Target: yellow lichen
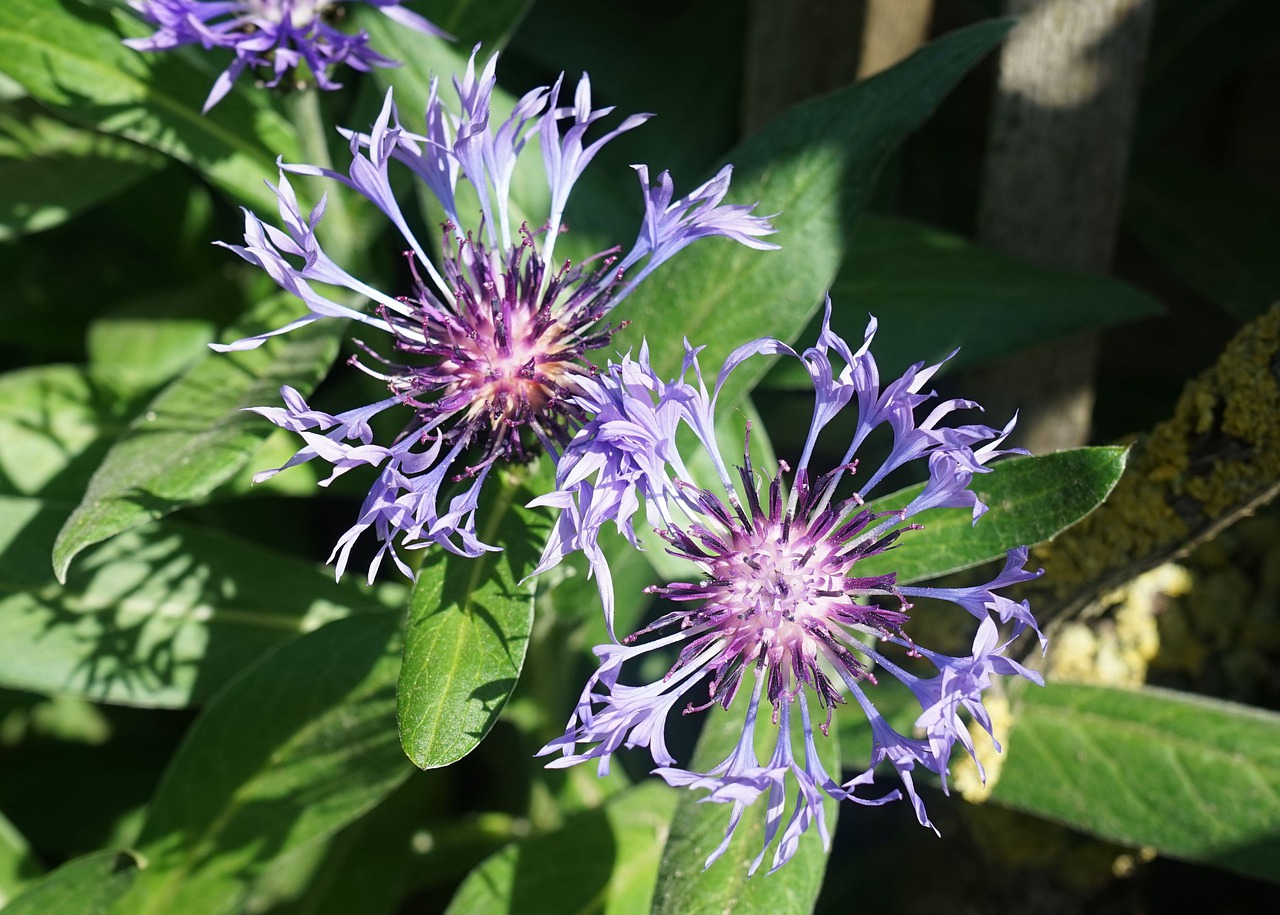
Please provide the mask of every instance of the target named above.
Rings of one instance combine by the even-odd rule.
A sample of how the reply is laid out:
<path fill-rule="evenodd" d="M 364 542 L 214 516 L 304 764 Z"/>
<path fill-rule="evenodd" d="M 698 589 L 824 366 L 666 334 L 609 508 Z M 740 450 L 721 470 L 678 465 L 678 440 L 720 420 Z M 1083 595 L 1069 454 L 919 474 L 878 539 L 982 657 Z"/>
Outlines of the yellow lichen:
<path fill-rule="evenodd" d="M 1102 582 L 1114 582 L 1176 552 L 1226 517 L 1273 494 L 1280 478 L 1280 386 L 1277 380 L 1277 355 L 1280 350 L 1280 306 L 1250 323 L 1229 343 L 1218 362 L 1187 385 L 1172 415 L 1136 445 L 1125 474 L 1104 506 L 1050 544 L 1038 549 L 1037 559 L 1049 572 L 1041 583 L 1028 590 L 1069 606 Z"/>
<path fill-rule="evenodd" d="M 1063 625 L 1052 642 L 1047 661 L 1047 676 L 1052 680 L 1127 687 L 1140 686 L 1146 681 L 1148 666 L 1161 648 L 1157 618 L 1166 610 L 1170 599 L 1187 594 L 1192 586 L 1191 576 L 1180 565 L 1166 564 L 1138 577 L 1128 584 L 1105 595 L 1098 603 L 1107 610 L 1106 619 L 1092 625 L 1081 622 L 1074 622 Z"/>

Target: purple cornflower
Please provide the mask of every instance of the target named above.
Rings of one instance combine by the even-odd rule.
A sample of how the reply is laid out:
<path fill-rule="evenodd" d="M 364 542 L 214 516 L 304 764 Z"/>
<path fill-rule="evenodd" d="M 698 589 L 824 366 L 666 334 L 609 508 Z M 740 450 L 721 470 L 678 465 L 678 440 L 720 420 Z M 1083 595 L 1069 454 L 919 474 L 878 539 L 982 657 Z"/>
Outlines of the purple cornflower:
<path fill-rule="evenodd" d="M 549 568 L 574 549 L 583 549 L 600 584 L 612 632 L 612 586 L 597 536 L 609 521 L 635 542 L 633 520 L 642 499 L 647 516 L 673 555 L 696 566 L 695 578 L 648 589 L 675 607 L 624 641 L 595 648 L 601 664 L 584 689 L 564 734 L 539 752 L 564 754 L 548 765 L 561 768 L 595 758 L 603 775 L 618 748 L 646 746 L 667 783 L 710 791 L 705 800 L 733 805 L 724 841 L 707 859 L 708 866 L 724 852 L 747 807 L 765 795 L 764 847 L 750 868 L 756 871 L 774 840 L 773 870 L 790 860 L 804 831 L 815 821 L 826 845 L 821 796 L 874 805 L 902 797 L 898 789 L 876 799 L 856 795 L 882 761 L 892 764 L 921 824 L 932 827 L 912 779 L 916 765 L 938 774 L 945 789 L 953 745 L 975 752 L 961 709 L 990 733 L 992 727 L 981 697 L 996 675 L 1017 675 L 1041 683 L 1039 675 L 1003 655 L 1009 641 L 1036 623 L 1028 608 L 994 592 L 1041 574 L 1024 570 L 1026 547 L 1010 550 L 1004 570 L 993 581 L 974 587 L 928 588 L 898 583 L 895 573 L 859 575 L 858 563 L 900 544 L 909 550 L 916 516 L 935 507 L 969 507 L 975 522 L 986 508 L 967 486 L 1000 451 L 1013 422 L 1000 431 L 981 425 L 939 426 L 952 411 L 977 407 L 967 400 L 942 400 L 921 420 L 916 412 L 935 395 L 921 391 L 939 366 L 916 365 L 882 388 L 870 348 L 875 319 L 856 353 L 829 328 L 830 302 L 817 345 L 800 354 L 775 339 L 758 340 L 731 353 L 710 396 L 702 380 L 695 351 L 689 345 L 681 377 L 665 383 L 651 370 L 646 352 L 611 365 L 579 396 L 592 419 L 578 432 L 558 464 L 557 492 L 536 501 L 563 509 L 557 532 L 547 546 L 540 569 Z M 772 478 L 753 468 L 748 446 L 734 476 L 721 456 L 712 430 L 717 396 L 726 378 L 744 360 L 763 354 L 787 354 L 803 361 L 816 390 L 812 423 L 794 470 L 783 461 Z M 742 737 L 729 757 L 705 773 L 679 768 L 665 745 L 665 720 L 681 704 L 685 714 L 731 705 L 745 681 L 748 707 Z M 814 723 L 825 735 L 835 707 L 853 697 L 873 727 L 871 766 L 842 785 L 818 761 Z M 971 655 L 953 657 L 916 646 L 906 631 L 917 601 L 953 602 L 977 619 Z M 928 480 L 919 494 L 898 511 L 869 510 L 863 498 L 894 470 L 916 459 L 927 462 Z M 871 696 L 884 673 L 903 683 L 920 703 L 916 737 L 900 734 L 878 713 Z M 852 440 L 835 465 L 818 472 L 810 464 L 820 432 L 847 406 L 855 413 Z M 710 489 L 692 481 L 674 441 L 683 424 L 710 458 L 719 481 Z M 666 675 L 646 686 L 618 683 L 626 662 L 664 648 L 677 653 Z M 880 425 L 889 429 L 889 456 L 865 478 L 853 456 Z M 778 740 L 765 763 L 758 757 L 754 737 L 762 701 L 770 703 Z M 797 785 L 790 817 L 783 825 L 790 779 Z M 796 719 L 803 748 L 792 746 Z M 1002 642 L 997 623 L 1010 624 Z"/>
<path fill-rule="evenodd" d="M 635 115 L 587 143 L 585 133 L 613 109 L 592 109 L 589 80 L 581 77 L 571 105 L 561 105 L 561 80 L 523 95 L 508 120 L 490 123 L 496 55 L 477 77 L 474 54 L 463 76 L 453 80 L 462 109 L 455 115 L 442 105 L 432 81 L 422 134 L 402 126 L 390 92 L 369 135 L 348 133 L 353 158 L 348 175 L 311 165 L 284 165 L 277 192 L 283 231 L 246 212 L 245 245 L 225 245 L 305 302 L 311 313 L 282 328 L 219 348 L 254 348 L 270 337 L 327 317 L 349 318 L 389 335 L 391 348 L 406 359 L 396 362 L 362 343 L 351 364 L 386 384 L 390 395 L 378 402 L 334 415 L 315 410 L 293 388 L 283 388 L 284 407 L 256 407 L 256 412 L 301 436 L 306 444 L 283 467 L 257 474 L 256 481 L 317 457 L 334 465 L 332 479 L 360 464 L 381 468 L 354 525 L 341 537 L 331 558 L 341 576 L 356 538 L 371 528 L 381 544 L 369 571 L 371 580 L 387 552 L 407 576 L 412 574 L 393 548 L 397 536 L 410 549 L 435 543 L 469 557 L 491 548 L 476 537 L 474 516 L 481 487 L 495 461 L 523 461 L 534 447 L 559 452 L 587 417 L 576 396 L 595 371 L 585 355 L 608 342 L 616 327 L 601 322 L 658 265 L 698 238 L 720 234 L 757 249 L 777 247 L 758 238 L 775 230 L 749 206 L 722 204 L 730 179 L 729 166 L 686 197 L 673 200 L 672 181 L 664 171 L 652 185 L 646 168 L 637 165 L 646 211 L 637 241 L 623 258 L 612 248 L 577 264 L 553 265 L 553 252 L 572 185 L 604 144 L 648 118 Z M 394 297 L 344 272 L 321 248 L 314 232 L 326 202 L 304 215 L 284 173 L 319 176 L 341 182 L 369 200 L 389 218 L 407 242 L 408 292 Z M 412 232 L 393 194 L 389 170 L 395 161 L 422 180 L 444 211 L 442 257 L 435 263 Z M 507 197 L 517 161 L 537 135 L 550 193 L 550 212 L 539 228 L 515 224 Z M 407 408 L 411 416 L 399 436 L 387 446 L 374 444 L 370 420 L 393 406 Z M 374 303 L 371 315 L 324 297 L 311 282 L 343 287 Z M 457 200 L 461 177 L 478 198 L 480 215 L 465 232 Z M 448 483 L 465 483 L 456 494 L 448 495 Z"/>
<path fill-rule="evenodd" d="M 345 65 L 365 73 L 375 66 L 399 66 L 369 47 L 369 35 L 362 30 L 351 34 L 334 27 L 346 17 L 345 3 L 362 2 L 375 7 L 390 19 L 421 32 L 447 38 L 446 33 L 421 16 L 400 6 L 402 0 L 130 0 L 130 5 L 158 30 L 147 38 L 129 39 L 123 43 L 138 51 L 164 51 L 186 45 L 230 49 L 235 59 L 218 77 L 203 107 L 205 113 L 222 99 L 245 69 L 256 72 L 272 89 L 305 63 L 319 87 L 328 91 L 342 87 L 328 75 L 331 66 Z"/>

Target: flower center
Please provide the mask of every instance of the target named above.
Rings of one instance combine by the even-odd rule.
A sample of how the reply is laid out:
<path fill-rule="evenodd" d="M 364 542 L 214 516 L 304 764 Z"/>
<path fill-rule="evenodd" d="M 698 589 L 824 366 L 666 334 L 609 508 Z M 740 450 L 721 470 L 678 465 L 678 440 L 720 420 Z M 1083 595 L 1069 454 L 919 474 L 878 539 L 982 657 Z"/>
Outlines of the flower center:
<path fill-rule="evenodd" d="M 318 15 L 324 15 L 331 4 L 325 0 L 250 0 L 250 5 L 254 12 L 264 20 L 274 23 L 283 23 L 287 17 L 291 27 L 297 29 L 305 27 L 316 19 Z"/>
<path fill-rule="evenodd" d="M 598 327 L 613 280 L 605 272 L 593 273 L 568 265 L 549 276 L 529 233 L 503 257 L 470 238 L 459 240 L 452 236 L 453 226 L 445 226 L 445 242 L 455 249 L 444 263 L 443 279 L 453 294 L 440 297 L 414 272 L 416 296 L 401 298 L 401 311 L 380 310 L 396 335 L 396 350 L 429 357 L 424 365 L 391 365 L 389 372 L 374 372 L 418 415 L 408 431 L 478 446 L 484 452 L 466 471 L 472 474 L 496 459 L 523 460 L 530 446 L 566 445 L 584 416 L 571 397 L 579 391 L 579 381 L 593 371 L 583 353 L 606 344 L 616 328 Z"/>
<path fill-rule="evenodd" d="M 706 566 L 712 578 L 726 583 L 708 600 L 739 608 L 739 613 L 726 620 L 726 630 L 741 636 L 751 636 L 761 643 L 771 643 L 783 650 L 797 649 L 808 636 L 809 627 L 826 619 L 836 599 L 833 595 L 843 595 L 838 579 L 825 571 L 825 563 L 817 561 L 814 550 L 787 541 L 778 526 L 769 525 L 762 534 L 750 533 L 734 537 L 734 552 L 710 561 Z"/>
<path fill-rule="evenodd" d="M 487 416 L 491 432 L 503 425 L 514 426 L 524 425 L 559 398 L 575 389 L 575 377 L 584 369 L 575 363 L 570 331 L 557 321 L 540 328 L 536 313 L 524 308 L 510 313 L 510 328 L 500 322 L 476 320 L 475 336 L 457 341 L 460 358 L 445 358 L 439 365 L 440 370 L 453 376 L 445 389 L 445 396 L 467 397 L 471 401 L 463 421 L 478 421 Z M 481 309 L 476 318 L 486 317 Z"/>
<path fill-rule="evenodd" d="M 701 602 L 663 617 L 636 636 L 678 624 L 690 632 L 692 649 L 684 651 L 673 672 L 705 651 L 716 656 L 705 664 L 710 673 L 710 700 L 728 707 L 745 670 L 754 665 L 768 669 L 768 699 L 775 704 L 792 699 L 807 684 L 827 709 L 845 700 L 822 667 L 835 668 L 843 681 L 875 681 L 871 668 L 857 656 L 866 653 L 857 632 L 900 635 L 908 606 L 897 590 L 894 574 L 864 578 L 853 576 L 858 559 L 888 547 L 897 534 L 877 535 L 876 523 L 885 517 L 865 510 L 857 499 L 832 506 L 830 498 L 839 475 L 828 475 L 812 489 L 802 473 L 796 481 L 796 505 L 785 511 L 780 479 L 772 479 L 766 494 L 757 493 L 749 459 L 741 473 L 749 504 L 746 510 L 735 503 L 731 508 L 706 489 L 688 499 L 714 525 L 692 524 L 688 530 L 668 529 L 664 534 L 672 553 L 695 562 L 708 576 L 700 583 L 678 583 L 647 589 L 676 602 Z M 900 610 L 877 607 L 875 600 L 887 595 L 899 600 Z"/>

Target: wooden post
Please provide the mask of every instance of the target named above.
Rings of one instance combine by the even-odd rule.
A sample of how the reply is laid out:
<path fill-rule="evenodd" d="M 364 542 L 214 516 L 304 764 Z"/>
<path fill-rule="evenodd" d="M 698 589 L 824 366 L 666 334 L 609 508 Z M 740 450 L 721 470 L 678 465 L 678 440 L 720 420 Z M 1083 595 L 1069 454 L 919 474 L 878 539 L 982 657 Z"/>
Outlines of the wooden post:
<path fill-rule="evenodd" d="M 744 76 L 742 116 L 744 134 L 750 134 L 794 102 L 844 86 L 899 62 L 926 40 L 934 0 L 807 0 L 803 3 L 772 0 L 752 0 L 746 43 L 746 71 Z"/>
<path fill-rule="evenodd" d="M 977 237 L 985 244 L 1039 266 L 1096 273 L 1108 272 L 1116 235 L 1141 74 L 1155 0 L 1006 0 L 1006 11 L 1022 16 L 1002 50 L 998 88 L 986 157 Z M 998 418 L 1021 406 L 1019 443 L 1040 453 L 1083 444 L 1089 436 L 1097 339 L 1091 334 L 1076 339 L 1036 348 L 975 374 L 976 397 Z"/>

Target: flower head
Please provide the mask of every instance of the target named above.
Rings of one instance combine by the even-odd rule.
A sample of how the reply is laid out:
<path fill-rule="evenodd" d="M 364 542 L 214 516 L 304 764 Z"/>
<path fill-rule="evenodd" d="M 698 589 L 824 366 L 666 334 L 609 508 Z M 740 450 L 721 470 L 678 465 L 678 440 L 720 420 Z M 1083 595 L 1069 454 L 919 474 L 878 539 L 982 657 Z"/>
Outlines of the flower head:
<path fill-rule="evenodd" d="M 380 55 L 369 46 L 369 35 L 362 30 L 351 34 L 336 27 L 345 16 L 345 3 L 362 2 L 373 6 L 392 20 L 426 34 L 448 37 L 446 33 L 421 16 L 400 6 L 402 0 L 130 0 L 130 5 L 158 29 L 150 37 L 126 40 L 124 44 L 139 51 L 163 51 L 186 45 L 231 49 L 235 60 L 219 75 L 203 107 L 206 112 L 222 99 L 245 69 L 255 72 L 273 89 L 305 64 L 320 88 L 330 90 L 342 87 L 328 72 L 332 66 L 343 65 L 365 72 L 374 66 L 397 66 L 396 62 Z"/>
<path fill-rule="evenodd" d="M 777 836 L 771 867 L 781 866 L 794 854 L 800 835 L 815 821 L 826 843 L 821 795 L 868 805 L 899 798 L 899 789 L 876 799 L 858 795 L 879 763 L 891 763 L 922 824 L 931 826 L 912 778 L 917 765 L 946 780 L 953 745 L 976 752 L 960 711 L 991 732 L 981 697 L 997 675 L 1041 678 L 1004 654 L 1011 639 L 1036 624 L 1028 608 L 994 592 L 1040 573 L 1025 572 L 1026 548 L 1011 550 L 1004 571 L 992 582 L 972 588 L 926 588 L 899 582 L 895 573 L 862 573 L 865 561 L 900 545 L 908 549 L 921 512 L 942 506 L 970 508 L 976 521 L 986 508 L 968 488 L 974 474 L 986 472 L 1013 424 L 999 430 L 980 425 L 940 426 L 949 413 L 977 405 L 962 400 L 944 400 L 919 417 L 933 396 L 922 388 L 939 366 L 917 365 L 883 388 L 869 348 L 875 329 L 874 319 L 856 352 L 825 325 L 817 345 L 800 353 L 771 338 L 757 341 L 730 354 L 712 395 L 707 392 L 690 348 L 681 378 L 665 383 L 652 372 L 645 354 L 610 366 L 582 396 L 595 417 L 578 432 L 558 464 L 558 492 L 541 500 L 565 510 L 541 565 L 548 568 L 573 549 L 584 550 L 611 608 L 608 566 L 596 539 L 609 520 L 631 537 L 640 499 L 669 552 L 689 563 L 691 578 L 648 589 L 666 600 L 668 612 L 619 643 L 596 648 L 601 665 L 586 686 L 564 734 L 541 751 L 563 753 L 551 766 L 566 766 L 594 758 L 605 771 L 611 754 L 621 747 L 646 747 L 667 783 L 710 791 L 705 800 L 733 805 L 724 843 L 709 856 L 708 865 L 724 851 L 747 806 L 765 795 L 765 851 Z M 742 361 L 763 354 L 788 354 L 803 361 L 815 385 L 814 417 L 795 468 L 781 462 L 772 477 L 753 468 L 748 440 L 737 474 L 730 474 L 712 431 L 717 395 L 728 374 Z M 681 769 L 665 745 L 664 724 L 678 706 L 686 714 L 730 705 L 746 692 L 746 726 L 732 755 L 706 773 Z M 873 727 L 873 753 L 867 770 L 841 785 L 818 762 L 814 723 L 825 734 L 835 708 L 853 697 Z M 908 633 L 911 618 L 940 601 L 958 605 L 978 620 L 970 654 L 954 657 L 917 646 Z M 873 511 L 863 498 L 892 471 L 914 459 L 928 463 L 928 480 L 920 493 L 899 510 Z M 877 710 L 871 698 L 885 674 L 905 684 L 919 702 L 918 737 L 899 734 Z M 854 411 L 852 440 L 835 465 L 820 470 L 810 466 L 819 434 L 846 407 Z M 688 425 L 720 477 L 710 488 L 692 480 L 674 444 L 680 424 Z M 625 662 L 663 648 L 675 652 L 675 661 L 662 679 L 641 687 L 618 682 Z M 854 457 L 874 428 L 889 429 L 888 456 L 868 474 Z M 755 723 L 766 701 L 777 726 L 777 744 L 763 765 L 755 745 Z M 788 779 L 798 786 L 789 821 L 783 826 Z M 793 722 L 797 721 L 802 750 L 793 746 Z M 999 637 L 998 623 L 1010 623 L 1008 638 Z"/>
<path fill-rule="evenodd" d="M 380 468 L 355 525 L 340 539 L 333 555 L 340 575 L 356 538 L 371 528 L 381 543 L 369 576 L 387 552 L 409 574 L 393 547 L 396 538 L 413 548 L 435 543 L 467 556 L 492 548 L 475 537 L 474 515 L 480 490 L 494 462 L 522 460 L 533 448 L 559 452 L 588 415 L 578 395 L 593 384 L 588 351 L 605 345 L 616 328 L 604 319 L 657 265 L 702 236 L 723 235 L 756 248 L 776 247 L 759 239 L 774 229 L 747 206 L 722 204 L 729 168 L 684 198 L 673 200 L 665 171 L 651 187 L 646 169 L 638 168 L 647 213 L 637 241 L 624 257 L 612 248 L 577 264 L 554 264 L 553 253 L 571 186 L 604 144 L 648 118 L 636 115 L 588 142 L 587 131 L 612 110 L 591 108 L 590 82 L 583 76 L 569 105 L 561 101 L 561 82 L 531 91 L 518 101 L 511 116 L 497 125 L 491 111 L 496 56 L 477 74 L 474 55 L 465 73 L 454 81 L 461 111 L 446 110 L 433 82 L 421 133 L 402 125 L 390 92 L 369 134 L 349 133 L 352 161 L 347 175 L 311 165 L 284 165 L 276 191 L 283 228 L 273 227 L 246 210 L 245 244 L 228 247 L 306 303 L 310 313 L 287 326 L 221 348 L 242 349 L 258 346 L 267 338 L 324 318 L 345 316 L 387 336 L 392 355 L 363 344 L 351 364 L 386 385 L 386 398 L 336 415 L 314 409 L 293 389 L 283 388 L 284 407 L 258 407 L 257 412 L 300 435 L 306 444 L 283 467 L 259 474 L 257 480 L 317 457 L 333 465 L 333 477 L 364 464 Z M 406 242 L 407 286 L 399 295 L 386 294 L 349 274 L 323 251 L 314 232 L 324 213 L 324 200 L 306 215 L 301 209 L 286 174 L 313 175 L 341 182 L 368 199 L 393 223 Z M 391 165 L 407 168 L 422 181 L 443 208 L 442 257 L 434 260 L 414 234 L 391 189 Z M 552 204 L 542 225 L 517 224 L 508 196 L 517 158 L 540 148 Z M 376 445 L 369 422 L 375 415 L 394 407 L 408 412 L 408 422 L 393 443 Z M 319 292 L 312 283 L 343 287 L 373 303 L 372 313 L 342 305 Z M 458 201 L 461 180 L 469 183 L 481 210 L 467 229 Z"/>

